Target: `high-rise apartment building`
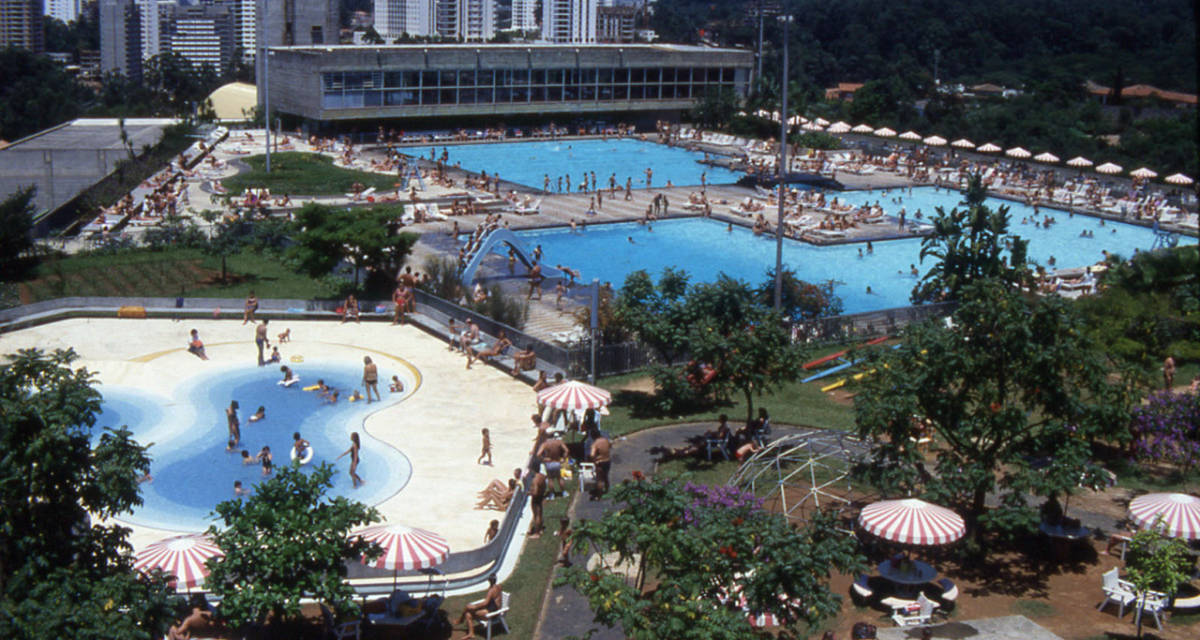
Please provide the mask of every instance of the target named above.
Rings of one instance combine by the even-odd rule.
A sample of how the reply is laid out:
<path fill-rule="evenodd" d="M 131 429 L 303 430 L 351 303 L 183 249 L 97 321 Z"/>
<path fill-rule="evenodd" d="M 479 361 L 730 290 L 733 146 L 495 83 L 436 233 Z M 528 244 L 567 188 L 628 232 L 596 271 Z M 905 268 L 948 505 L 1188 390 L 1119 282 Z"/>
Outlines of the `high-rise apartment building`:
<path fill-rule="evenodd" d="M 455 37 L 462 41 L 486 41 L 492 39 L 495 34 L 495 15 L 496 11 L 493 0 L 457 0 L 457 11 L 458 17 Z"/>
<path fill-rule="evenodd" d="M 44 39 L 43 22 L 44 6 L 42 0 L 0 0 L 0 49 L 11 46 L 39 53 L 44 52 Z"/>
<path fill-rule="evenodd" d="M 74 21 L 78 18 L 81 7 L 81 0 L 44 0 L 44 15 L 50 17 L 60 20 L 64 23 L 68 23 Z"/>
<path fill-rule="evenodd" d="M 541 31 L 541 39 L 546 42 L 559 43 L 596 43 L 598 4 L 598 0 L 542 0 L 543 13 Z"/>
<path fill-rule="evenodd" d="M 185 7 L 177 5 L 171 13 L 169 25 L 169 44 L 163 48 L 186 59 L 196 68 L 209 66 L 218 72 L 228 67 L 234 56 L 235 44 L 234 15 L 234 3 L 216 2 L 211 4 Z"/>
<path fill-rule="evenodd" d="M 511 28 L 520 31 L 536 31 L 538 28 L 536 12 L 535 12 L 537 0 L 512 0 L 511 9 Z"/>
<path fill-rule="evenodd" d="M 248 61 L 254 59 L 257 46 L 256 0 L 234 0 L 235 4 L 233 8 L 235 36 L 235 47 L 240 50 L 241 59 Z"/>
<path fill-rule="evenodd" d="M 105 73 L 118 73 L 140 82 L 142 72 L 143 48 L 142 50 L 141 8 L 132 0 L 100 0 L 99 12 L 101 56 L 101 70 Z"/>
<path fill-rule="evenodd" d="M 597 41 L 607 43 L 631 43 L 635 41 L 636 27 L 636 21 L 639 11 L 637 7 L 629 5 L 609 5 L 599 6 L 597 14 Z"/>
<path fill-rule="evenodd" d="M 392 40 L 404 34 L 412 36 L 426 36 L 442 33 L 442 28 L 449 30 L 457 30 L 457 19 L 456 0 L 374 0 L 375 30 L 386 39 Z"/>

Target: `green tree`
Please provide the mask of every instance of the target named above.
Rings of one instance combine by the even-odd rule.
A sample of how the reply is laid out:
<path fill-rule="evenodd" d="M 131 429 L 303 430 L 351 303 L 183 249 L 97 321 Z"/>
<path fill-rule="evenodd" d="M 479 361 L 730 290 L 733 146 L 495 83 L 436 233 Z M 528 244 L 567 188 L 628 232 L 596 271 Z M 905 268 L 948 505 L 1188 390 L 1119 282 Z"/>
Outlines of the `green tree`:
<path fill-rule="evenodd" d="M 21 350 L 0 371 L 0 511 L 0 637 L 16 640 L 77 637 L 122 640 L 162 638 L 171 617 L 171 601 L 163 576 L 145 577 L 134 573 L 128 529 L 110 521 L 142 503 L 138 479 L 149 471 L 150 459 L 126 427 L 106 428 L 98 435 L 94 432 L 101 399 L 92 373 L 71 366 L 78 356 L 69 349 L 47 354 L 37 350 Z"/>
<path fill-rule="evenodd" d="M 1076 485 L 1101 483 L 1100 470 L 1090 463 L 1093 443 L 1101 439 L 1128 440 L 1127 426 L 1134 395 L 1132 375 L 1109 376 L 1113 369 L 1101 349 L 1088 338 L 1080 318 L 1065 300 L 1055 297 L 1028 300 L 1006 288 L 984 281 L 967 286 L 950 328 L 937 321 L 909 327 L 899 348 L 871 351 L 865 369 L 871 371 L 854 401 L 859 435 L 879 442 L 864 472 L 888 494 L 927 493 L 936 501 L 961 507 L 978 537 L 984 524 L 1004 529 L 1032 525 L 1036 516 L 1026 503 L 1026 494 L 1049 496 L 1070 492 Z M 915 442 L 921 420 L 934 432 L 935 473 L 924 472 L 924 456 Z M 1003 505 L 990 512 L 985 506 L 985 495 L 999 491 Z M 1038 469 L 1046 457 L 1052 460 L 1053 474 Z"/>
<path fill-rule="evenodd" d="M 834 293 L 835 281 L 829 281 L 819 284 L 812 284 L 799 279 L 791 268 L 785 266 L 782 271 L 781 307 L 784 316 L 793 321 L 800 322 L 810 321 L 819 318 L 841 315 L 843 308 L 842 300 Z M 766 279 L 757 291 L 758 302 L 768 306 L 773 305 L 774 297 L 774 269 L 769 269 L 766 275 Z"/>
<path fill-rule="evenodd" d="M 1186 544 L 1182 540 L 1165 537 L 1156 525 L 1139 530 L 1130 541 L 1126 557 L 1126 576 L 1135 589 L 1139 600 L 1144 603 L 1151 591 L 1163 594 L 1169 599 L 1176 594 L 1179 586 L 1190 581 L 1193 559 Z M 1142 617 L 1138 617 L 1137 636 L 1142 638 Z"/>
<path fill-rule="evenodd" d="M 344 260 L 354 268 L 354 287 L 359 287 L 359 270 L 387 274 L 389 281 L 410 253 L 418 238 L 416 234 L 406 232 L 391 234 L 392 214 L 383 209 L 354 210 L 330 207 L 309 203 L 296 213 L 299 230 L 295 237 L 296 243 L 288 253 L 311 277 L 320 277 L 328 274 Z"/>
<path fill-rule="evenodd" d="M 955 208 L 948 212 L 939 206 L 933 221 L 934 231 L 923 240 L 920 259 L 933 258 L 936 262 L 913 290 L 912 300 L 916 303 L 946 299 L 957 300 L 964 288 L 974 282 L 988 280 L 1001 287 L 1030 283 L 1032 275 L 1027 263 L 1027 241 L 1008 233 L 1009 218 L 1007 206 L 1000 206 L 994 211 L 983 204 L 987 194 L 980 175 L 974 175 L 970 180 L 963 208 Z"/>
<path fill-rule="evenodd" d="M 733 589 L 740 588 L 751 611 L 774 613 L 790 625 L 802 620 L 813 624 L 838 612 L 841 598 L 828 589 L 831 571 L 854 572 L 864 567 L 853 540 L 837 531 L 831 518 L 819 514 L 803 528 L 793 528 L 780 514 L 763 510 L 760 500 L 735 488 L 698 486 L 674 480 L 623 483 L 612 490 L 613 503 L 623 505 L 597 521 L 580 521 L 573 536 L 574 548 L 617 556 L 612 564 L 637 567 L 633 582 L 605 564 L 593 569 L 574 567 L 565 570 L 562 581 L 571 585 L 588 600 L 598 624 L 620 628 L 625 637 L 637 640 L 664 638 L 718 640 L 750 637 L 753 633 Z M 649 580 L 658 586 L 645 590 L 643 583 Z"/>
<path fill-rule="evenodd" d="M 204 253 L 221 258 L 221 284 L 227 283 L 227 258 L 237 254 L 245 247 L 249 240 L 252 225 L 243 218 L 239 217 L 228 219 L 221 212 L 213 210 L 205 210 L 200 213 L 201 217 L 213 225 L 208 241 L 204 247 Z"/>
<path fill-rule="evenodd" d="M 31 185 L 13 193 L 0 203 L 0 274 L 11 274 L 23 256 L 32 246 L 31 233 L 35 211 L 33 201 L 37 187 Z"/>
<path fill-rule="evenodd" d="M 325 463 L 307 473 L 294 464 L 278 467 L 275 476 L 259 484 L 250 497 L 222 502 L 215 507 L 222 524 L 208 530 L 225 555 L 210 560 L 206 587 L 222 598 L 222 614 L 234 627 L 262 623 L 271 616 L 277 621 L 293 620 L 300 615 L 301 599 L 313 598 L 347 618 L 358 614 L 354 591 L 346 581 L 346 563 L 364 557 L 377 558 L 381 551 L 377 544 L 349 538 L 350 530 L 380 520 L 377 510 L 344 497 L 326 498 L 326 493 L 332 486 L 333 466 Z"/>
<path fill-rule="evenodd" d="M 698 101 L 691 113 L 692 120 L 704 128 L 710 129 L 725 128 L 732 120 L 738 107 L 737 97 L 731 89 L 722 89 L 708 92 Z"/>

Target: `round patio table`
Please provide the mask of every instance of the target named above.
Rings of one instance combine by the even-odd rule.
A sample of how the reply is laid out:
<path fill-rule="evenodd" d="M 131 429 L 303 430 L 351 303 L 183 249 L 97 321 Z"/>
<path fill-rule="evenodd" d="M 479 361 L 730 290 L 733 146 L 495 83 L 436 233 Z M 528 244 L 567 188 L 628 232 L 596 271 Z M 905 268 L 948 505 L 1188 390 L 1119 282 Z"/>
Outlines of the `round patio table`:
<path fill-rule="evenodd" d="M 911 560 L 894 563 L 890 558 L 879 565 L 878 570 L 880 576 L 889 581 L 900 585 L 909 586 L 927 584 L 937 576 L 937 571 L 929 564 L 916 560 Z"/>
<path fill-rule="evenodd" d="M 1039 528 L 1043 533 L 1052 538 L 1074 541 L 1088 536 L 1092 533 L 1089 528 L 1082 526 L 1064 526 L 1061 524 L 1052 524 L 1044 521 L 1040 523 Z"/>

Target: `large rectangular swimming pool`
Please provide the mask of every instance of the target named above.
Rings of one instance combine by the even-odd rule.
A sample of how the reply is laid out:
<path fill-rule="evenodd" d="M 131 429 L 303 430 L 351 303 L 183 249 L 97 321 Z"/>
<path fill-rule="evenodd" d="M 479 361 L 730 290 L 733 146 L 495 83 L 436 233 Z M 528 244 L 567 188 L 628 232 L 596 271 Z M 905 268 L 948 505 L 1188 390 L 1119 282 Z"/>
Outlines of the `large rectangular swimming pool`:
<path fill-rule="evenodd" d="M 652 186 L 661 187 L 669 182 L 675 186 L 700 185 L 703 173 L 707 184 L 727 184 L 736 182 L 743 174 L 723 168 L 702 164 L 703 154 L 676 147 L 631 139 L 537 141 L 414 147 L 402 150 L 409 155 L 430 159 L 431 153 L 439 159 L 444 149 L 447 153 L 450 165 L 460 164 L 463 169 L 475 172 L 499 173 L 501 179 L 541 191 L 548 176 L 551 184 L 550 191 L 556 191 L 559 177 L 569 176 L 573 191 L 577 190 L 584 172 L 595 172 L 598 185 L 607 188 L 610 177 L 614 176 L 618 185 L 623 187 L 627 178 L 632 179 L 634 189 L 645 187 L 645 169 L 652 168 Z"/>
<path fill-rule="evenodd" d="M 721 272 L 757 285 L 765 281 L 768 269 L 774 268 L 775 239 L 765 236 L 756 236 L 748 229 L 706 219 L 681 219 L 656 222 L 650 228 L 634 223 L 593 225 L 576 234 L 563 227 L 519 232 L 530 249 L 541 244 L 547 265 L 564 264 L 579 270 L 585 283 L 594 278 L 620 287 L 629 273 L 642 268 L 656 278 L 666 266 L 685 268 L 695 281 L 714 281 Z M 784 242 L 784 264 L 794 270 L 801 279 L 811 282 L 836 281 L 846 314 L 906 306 L 918 278 L 911 273 L 913 265 L 923 275 L 931 265 L 919 263 L 920 238 L 875 242 L 869 255 L 861 243 L 821 247 L 789 239 Z M 1153 232 L 1147 228 L 1078 215 L 1072 217 L 1062 211 L 1042 208 L 1038 221 L 1048 214 L 1058 221 L 1048 228 L 1032 225 L 1033 209 L 1023 204 L 989 199 L 988 206 L 1010 206 L 1011 231 L 1030 240 L 1030 258 L 1045 266 L 1053 255 L 1057 268 L 1087 266 L 1103 260 L 1103 250 L 1129 256 L 1135 249 L 1148 250 L 1153 244 Z M 937 206 L 952 208 L 962 199 L 962 193 L 925 187 L 906 190 L 845 192 L 836 194 L 839 199 L 859 203 L 877 201 L 892 215 L 904 205 L 910 221 L 919 208 L 927 218 Z M 1081 237 L 1085 229 L 1095 237 Z"/>

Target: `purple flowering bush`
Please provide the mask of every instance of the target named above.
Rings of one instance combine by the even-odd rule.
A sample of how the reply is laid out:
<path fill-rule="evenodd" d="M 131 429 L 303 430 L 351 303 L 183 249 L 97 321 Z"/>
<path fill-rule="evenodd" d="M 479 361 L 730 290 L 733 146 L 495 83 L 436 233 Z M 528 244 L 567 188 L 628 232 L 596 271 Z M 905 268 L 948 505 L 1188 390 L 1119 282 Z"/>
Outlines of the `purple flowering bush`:
<path fill-rule="evenodd" d="M 1200 396 L 1192 393 L 1174 393 L 1162 390 L 1151 395 L 1145 403 L 1133 411 L 1131 429 L 1135 437 L 1134 450 L 1137 458 L 1148 461 L 1177 464 L 1186 472 L 1191 470 L 1200 460 Z"/>

